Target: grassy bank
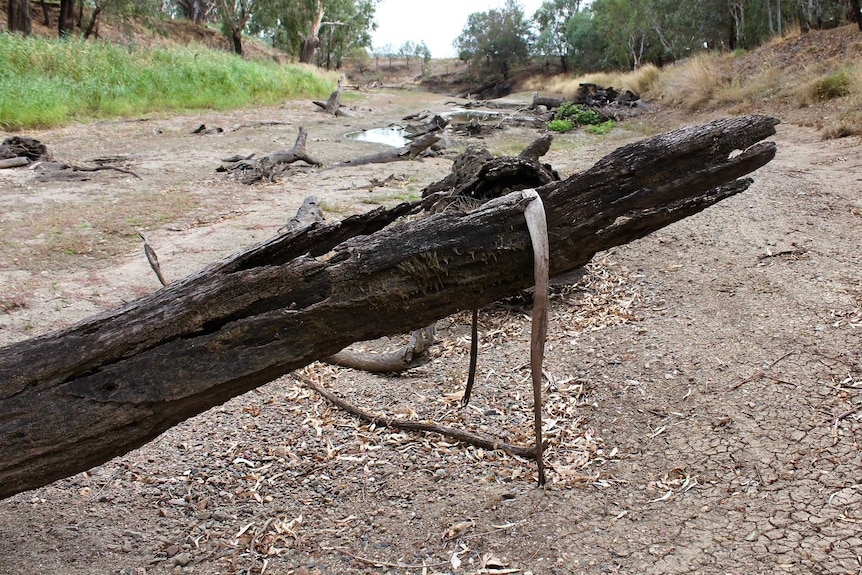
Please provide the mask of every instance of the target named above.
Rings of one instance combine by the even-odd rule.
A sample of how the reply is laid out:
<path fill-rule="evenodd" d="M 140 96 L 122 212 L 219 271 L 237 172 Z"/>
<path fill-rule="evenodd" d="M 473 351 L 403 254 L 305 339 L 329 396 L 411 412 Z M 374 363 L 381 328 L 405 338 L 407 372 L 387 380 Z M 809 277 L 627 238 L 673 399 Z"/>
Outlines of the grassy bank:
<path fill-rule="evenodd" d="M 138 115 L 159 111 L 211 108 L 222 109 L 245 106 L 273 104 L 287 99 L 325 96 L 333 88 L 334 80 L 306 67 L 280 65 L 274 62 L 245 60 L 228 53 L 214 51 L 203 47 L 134 49 L 102 42 L 62 41 L 0 33 L 0 128 L 12 130 L 61 125 L 71 121 Z"/>
<path fill-rule="evenodd" d="M 552 78 L 536 77 L 527 82 L 525 89 L 558 93 L 573 98 L 581 82 L 592 82 L 600 85 L 627 88 L 671 107 L 688 111 L 723 110 L 733 114 L 759 112 L 793 118 L 800 123 L 808 123 L 822 130 L 823 137 L 831 138 L 862 134 L 862 66 L 854 57 L 862 45 L 856 26 L 847 26 L 835 30 L 813 31 L 806 34 L 796 31 L 751 51 L 701 53 L 660 69 L 648 64 L 633 72 L 601 73 L 575 77 L 561 75 Z"/>

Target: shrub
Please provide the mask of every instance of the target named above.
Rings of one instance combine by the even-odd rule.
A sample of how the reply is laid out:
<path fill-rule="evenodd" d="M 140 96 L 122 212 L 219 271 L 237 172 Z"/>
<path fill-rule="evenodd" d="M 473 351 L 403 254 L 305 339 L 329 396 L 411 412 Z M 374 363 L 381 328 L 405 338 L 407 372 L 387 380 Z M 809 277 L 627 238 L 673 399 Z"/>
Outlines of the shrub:
<path fill-rule="evenodd" d="M 555 113 L 554 119 L 558 120 L 563 119 L 571 120 L 574 124 L 581 125 L 592 125 L 601 123 L 601 118 L 596 111 L 583 105 L 568 102 L 560 106 Z"/>
<path fill-rule="evenodd" d="M 553 119 L 547 123 L 548 129 L 554 131 L 563 133 L 568 131 L 574 128 L 574 122 L 568 119 Z"/>
<path fill-rule="evenodd" d="M 598 135 L 602 135 L 606 134 L 611 131 L 616 124 L 613 120 L 607 120 L 607 121 L 592 125 L 587 126 L 586 130 L 592 134 Z"/>
<path fill-rule="evenodd" d="M 811 87 L 811 95 L 815 101 L 825 101 L 849 95 L 851 90 L 851 76 L 844 67 L 834 72 L 824 76 L 815 81 Z"/>

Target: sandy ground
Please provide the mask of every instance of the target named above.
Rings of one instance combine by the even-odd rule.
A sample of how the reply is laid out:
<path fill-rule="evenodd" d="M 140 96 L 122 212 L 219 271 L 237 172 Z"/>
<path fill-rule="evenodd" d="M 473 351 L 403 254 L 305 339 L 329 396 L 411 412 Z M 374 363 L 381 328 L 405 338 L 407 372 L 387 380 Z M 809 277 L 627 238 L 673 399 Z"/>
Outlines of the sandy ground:
<path fill-rule="evenodd" d="M 532 463 L 427 436 L 371 428 L 332 408 L 291 374 L 180 424 L 146 446 L 82 474 L 0 501 L 0 574 L 523 573 L 862 573 L 862 148 L 858 137 L 823 142 L 814 130 L 786 123 L 777 128 L 778 157 L 757 173 L 749 191 L 634 243 L 599 255 L 581 282 L 554 295 L 546 361 L 551 380 L 545 398 L 550 484 L 539 490 Z M 382 126 L 418 109 L 446 110 L 445 97 L 396 90 L 361 95 L 350 102 L 358 117 L 333 121 L 299 101 L 276 108 L 82 125 L 35 133 L 63 161 L 79 164 L 103 155 L 123 155 L 140 180 L 115 172 L 97 172 L 89 182 L 36 184 L 32 170 L 0 171 L 0 225 L 8 245 L 45 243 L 46 237 L 7 237 L 14 224 L 48 211 L 66 214 L 66 226 L 84 203 L 121 204 L 134 195 L 151 194 L 155 207 L 172 193 L 196 199 L 186 215 L 144 230 L 172 280 L 275 234 L 309 193 L 320 196 L 330 220 L 413 196 L 448 172 L 452 157 L 339 170 L 300 172 L 277 184 L 246 186 L 213 171 L 223 157 L 291 146 L 299 125 L 309 129 L 309 152 L 329 164 L 383 148 L 342 138 L 347 131 Z M 528 444 L 531 436 L 527 311 L 515 307 L 495 306 L 482 312 L 479 375 L 473 402 L 465 411 L 456 406 L 467 368 L 467 315 L 440 320 L 434 361 L 401 377 L 379 377 L 315 364 L 302 371 L 371 411 L 438 421 Z M 52 260 L 23 260 L 8 249 L 0 263 L 0 344 L 26 339 L 159 288 L 138 246 L 111 257 L 100 255 L 98 234 L 91 249 Z M 564 175 L 586 168 L 612 149 L 661 129 L 702 120 L 652 113 L 599 138 L 581 133 L 559 136 L 546 159 Z M 495 153 L 512 153 L 539 135 L 533 128 L 496 131 L 481 142 Z M 200 123 L 228 128 L 255 121 L 283 122 L 208 136 L 190 134 Z M 371 190 L 362 187 L 392 174 L 396 182 Z"/>

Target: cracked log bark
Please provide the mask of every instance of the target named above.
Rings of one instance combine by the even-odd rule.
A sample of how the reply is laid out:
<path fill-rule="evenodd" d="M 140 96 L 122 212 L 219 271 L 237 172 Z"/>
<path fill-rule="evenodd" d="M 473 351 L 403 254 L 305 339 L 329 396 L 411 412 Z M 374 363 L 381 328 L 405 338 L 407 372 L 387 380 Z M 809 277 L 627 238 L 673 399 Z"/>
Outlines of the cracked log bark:
<path fill-rule="evenodd" d="M 0 349 L 0 498 L 31 489 L 102 463 L 143 444 L 183 420 L 358 341 L 414 330 L 460 310 L 476 309 L 532 285 L 532 251 L 523 213 L 526 202 L 520 192 L 489 201 L 470 212 L 447 211 L 413 221 L 392 222 L 419 209 L 425 200 L 281 234 L 143 298 L 88 319 L 74 326 Z M 551 276 L 585 265 L 596 252 L 632 241 L 747 189 L 752 180 L 743 177 L 774 158 L 775 143 L 759 142 L 773 134 L 777 120 L 764 116 L 746 116 L 683 128 L 620 148 L 586 171 L 538 189 L 546 209 L 549 232 Z"/>

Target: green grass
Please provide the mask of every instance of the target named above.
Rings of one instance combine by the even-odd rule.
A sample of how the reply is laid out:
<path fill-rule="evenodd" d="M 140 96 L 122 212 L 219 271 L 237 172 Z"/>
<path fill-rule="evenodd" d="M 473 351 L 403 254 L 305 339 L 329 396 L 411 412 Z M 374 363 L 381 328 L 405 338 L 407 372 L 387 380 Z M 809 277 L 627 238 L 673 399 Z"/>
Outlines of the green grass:
<path fill-rule="evenodd" d="M 216 51 L 203 47 L 135 49 L 103 42 L 70 40 L 62 41 L 0 33 L 0 128 L 15 130 L 36 127 L 52 127 L 76 121 L 146 114 L 154 112 L 200 109 L 226 109 L 245 106 L 274 104 L 288 99 L 326 96 L 334 85 L 333 78 L 301 66 L 281 65 L 274 62 L 246 60 L 229 53 Z"/>

